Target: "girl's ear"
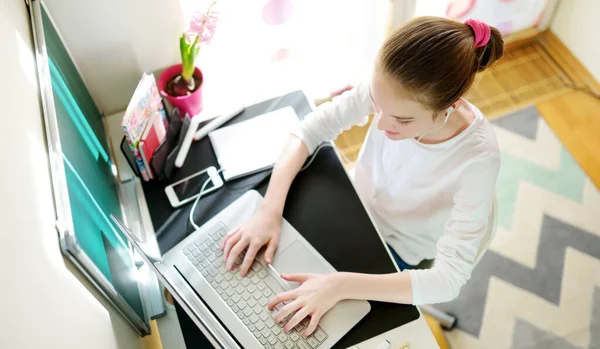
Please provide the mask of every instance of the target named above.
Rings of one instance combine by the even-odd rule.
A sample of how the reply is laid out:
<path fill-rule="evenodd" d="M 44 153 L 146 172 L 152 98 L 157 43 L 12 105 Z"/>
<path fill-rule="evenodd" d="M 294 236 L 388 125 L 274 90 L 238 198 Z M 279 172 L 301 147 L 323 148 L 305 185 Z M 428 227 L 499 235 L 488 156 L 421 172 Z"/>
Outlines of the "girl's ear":
<path fill-rule="evenodd" d="M 459 108 L 464 105 L 464 100 L 461 98 L 460 98 L 452 104 L 452 107 L 455 109 Z"/>

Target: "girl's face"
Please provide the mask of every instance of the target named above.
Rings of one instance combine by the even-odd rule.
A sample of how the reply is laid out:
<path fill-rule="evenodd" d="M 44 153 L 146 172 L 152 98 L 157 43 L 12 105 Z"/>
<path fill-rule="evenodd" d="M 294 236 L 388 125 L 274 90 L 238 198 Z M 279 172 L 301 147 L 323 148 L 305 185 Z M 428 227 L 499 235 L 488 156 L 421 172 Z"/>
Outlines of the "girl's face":
<path fill-rule="evenodd" d="M 434 112 L 423 108 L 421 104 L 407 97 L 403 97 L 398 94 L 399 86 L 396 82 L 384 74 L 376 72 L 373 76 L 370 85 L 370 90 L 371 96 L 377 116 L 377 128 L 385 133 L 388 138 L 392 140 L 402 140 L 412 138 L 418 138 L 426 132 L 442 124 L 444 118 L 439 116 L 434 119 Z"/>

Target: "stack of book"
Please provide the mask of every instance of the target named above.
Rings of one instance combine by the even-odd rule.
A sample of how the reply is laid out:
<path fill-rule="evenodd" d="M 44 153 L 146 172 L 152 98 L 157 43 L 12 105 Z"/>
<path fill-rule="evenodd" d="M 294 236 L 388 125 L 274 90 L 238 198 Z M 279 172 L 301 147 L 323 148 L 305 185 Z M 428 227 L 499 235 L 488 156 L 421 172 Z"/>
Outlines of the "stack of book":
<path fill-rule="evenodd" d="M 154 152 L 163 141 L 166 135 L 167 119 L 163 104 L 153 74 L 144 74 L 140 80 L 126 110 L 121 123 L 127 142 L 134 156 L 140 175 L 144 181 L 150 181 L 156 177 L 152 170 L 150 165 Z"/>

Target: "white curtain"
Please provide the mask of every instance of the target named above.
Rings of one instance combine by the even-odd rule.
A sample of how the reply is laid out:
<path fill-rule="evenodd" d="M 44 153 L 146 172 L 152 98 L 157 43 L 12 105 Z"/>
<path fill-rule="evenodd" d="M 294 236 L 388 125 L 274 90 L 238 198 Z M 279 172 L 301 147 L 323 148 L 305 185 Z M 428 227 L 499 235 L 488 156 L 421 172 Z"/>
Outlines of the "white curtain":
<path fill-rule="evenodd" d="M 392 29 L 396 28 L 414 17 L 416 13 L 417 0 L 391 0 L 392 7 L 391 12 L 391 18 L 390 22 Z"/>
<path fill-rule="evenodd" d="M 424 15 L 429 15 L 444 16 L 464 20 L 468 18 L 474 18 L 482 20 L 491 25 L 498 28 L 504 36 L 527 28 L 536 27 L 542 31 L 548 23 L 543 19 L 551 17 L 551 13 L 554 9 L 557 0 L 417 0 L 415 15 L 419 16 Z"/>
<path fill-rule="evenodd" d="M 206 76 L 203 90 L 206 102 L 221 100 L 227 96 L 236 100 L 252 102 L 296 89 L 304 89 L 312 98 L 325 96 L 336 90 L 358 82 L 370 73 L 375 55 L 385 37 L 389 19 L 390 0 L 223 0 L 215 6 L 221 14 L 221 22 L 210 45 L 202 48 L 197 64 Z M 185 15 L 189 15 L 194 7 L 199 7 L 199 2 L 194 0 L 180 0 Z"/>
<path fill-rule="evenodd" d="M 303 89 L 312 97 L 324 97 L 339 89 L 357 83 L 371 72 L 374 57 L 389 30 L 403 23 L 416 15 L 435 15 L 456 18 L 462 20 L 471 17 L 481 19 L 498 28 L 506 35 L 533 26 L 542 29 L 557 0 L 220 0 L 216 7 L 221 14 L 221 21 L 211 45 L 202 48 L 197 64 L 205 75 L 204 93 L 206 104 L 230 104 L 232 100 L 250 103 L 296 89 Z M 184 15 L 188 18 L 194 8 L 206 8 L 213 0 L 180 0 Z"/>

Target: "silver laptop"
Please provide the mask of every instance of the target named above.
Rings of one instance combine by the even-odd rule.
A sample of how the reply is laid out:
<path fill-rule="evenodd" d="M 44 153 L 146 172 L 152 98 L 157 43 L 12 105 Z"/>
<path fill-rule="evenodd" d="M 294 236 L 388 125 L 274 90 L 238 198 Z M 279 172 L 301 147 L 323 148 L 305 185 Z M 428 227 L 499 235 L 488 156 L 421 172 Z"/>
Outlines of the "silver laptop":
<path fill-rule="evenodd" d="M 330 348 L 371 310 L 367 301 L 347 300 L 340 302 L 321 318 L 318 328 L 307 338 L 300 333 L 308 325 L 308 318 L 288 333 L 283 332 L 283 324 L 276 324 L 273 319 L 280 305 L 270 313 L 266 306 L 276 294 L 300 286 L 281 279 L 277 273 L 332 273 L 336 271 L 287 221 L 282 221 L 279 246 L 271 267 L 264 264 L 262 250 L 255 260 L 247 276 L 241 277 L 238 271 L 227 271 L 219 245 L 226 233 L 251 218 L 264 198 L 252 189 L 230 205 L 164 255 L 162 261 L 146 254 L 142 245 L 128 229 L 113 216 L 113 220 L 129 241 L 206 337 L 218 348 L 258 348 L 299 349 Z M 243 261 L 241 256 L 236 262 L 236 267 Z"/>

